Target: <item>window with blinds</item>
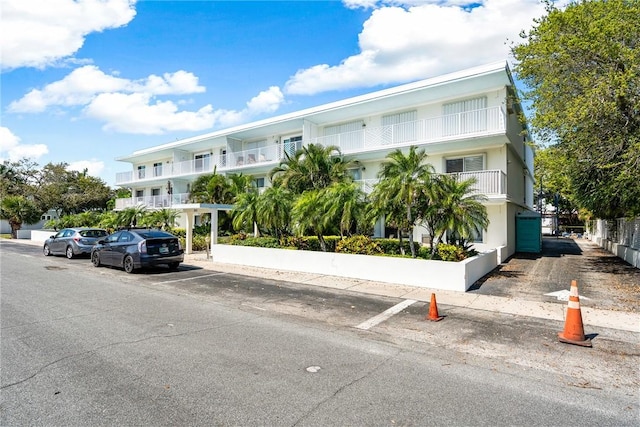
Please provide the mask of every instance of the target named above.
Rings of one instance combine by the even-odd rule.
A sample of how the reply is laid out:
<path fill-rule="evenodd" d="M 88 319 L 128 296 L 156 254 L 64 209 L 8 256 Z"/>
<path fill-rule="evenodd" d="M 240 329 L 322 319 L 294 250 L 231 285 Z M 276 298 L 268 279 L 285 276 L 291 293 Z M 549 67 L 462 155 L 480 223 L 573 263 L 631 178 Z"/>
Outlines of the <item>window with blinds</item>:
<path fill-rule="evenodd" d="M 480 171 L 484 170 L 484 155 L 478 155 L 474 156 L 469 156 L 458 158 L 446 159 L 446 173 L 456 173 L 465 172 Z"/>
<path fill-rule="evenodd" d="M 487 129 L 487 97 L 479 97 L 451 103 L 443 104 L 443 135 L 447 136 L 484 131 Z"/>
<path fill-rule="evenodd" d="M 384 129 L 383 134 L 383 143 L 400 143 L 413 141 L 417 140 L 417 131 L 416 127 L 417 123 L 417 110 L 404 112 L 390 115 L 386 115 L 382 117 L 382 125 Z"/>

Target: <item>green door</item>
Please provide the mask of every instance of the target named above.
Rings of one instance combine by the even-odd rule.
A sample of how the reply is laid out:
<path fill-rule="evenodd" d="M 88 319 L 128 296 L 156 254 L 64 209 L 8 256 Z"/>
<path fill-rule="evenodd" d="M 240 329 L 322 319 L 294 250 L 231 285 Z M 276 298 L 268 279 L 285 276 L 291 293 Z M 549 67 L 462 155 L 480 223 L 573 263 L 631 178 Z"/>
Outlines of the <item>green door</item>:
<path fill-rule="evenodd" d="M 516 217 L 516 252 L 533 253 L 541 253 L 542 247 L 541 218 L 539 214 L 526 212 L 524 213 L 519 213 Z"/>

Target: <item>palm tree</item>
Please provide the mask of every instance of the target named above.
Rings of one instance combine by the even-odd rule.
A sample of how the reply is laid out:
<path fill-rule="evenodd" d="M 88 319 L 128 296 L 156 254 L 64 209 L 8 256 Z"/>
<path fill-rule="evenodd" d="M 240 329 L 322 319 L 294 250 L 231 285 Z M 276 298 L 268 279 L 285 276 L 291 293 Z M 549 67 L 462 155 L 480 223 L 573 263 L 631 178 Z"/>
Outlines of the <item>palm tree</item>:
<path fill-rule="evenodd" d="M 160 228 L 164 230 L 168 230 L 172 228 L 176 225 L 178 217 L 180 216 L 180 212 L 174 209 L 161 209 L 150 213 L 149 218 L 150 225 Z"/>
<path fill-rule="evenodd" d="M 234 196 L 232 192 L 231 185 L 225 176 L 217 174 L 215 170 L 212 174 L 203 175 L 197 178 L 192 185 L 190 198 L 192 202 L 199 203 L 222 204 L 231 203 Z"/>
<path fill-rule="evenodd" d="M 277 185 L 267 188 L 263 194 L 258 198 L 257 205 L 257 220 L 266 230 L 270 230 L 278 238 L 288 234 L 291 221 L 291 212 L 294 196 L 287 188 Z"/>
<path fill-rule="evenodd" d="M 326 243 L 324 239 L 324 235 L 331 227 L 331 218 L 326 212 L 325 207 L 327 199 L 325 190 L 309 190 L 298 196 L 294 203 L 291 216 L 294 224 L 294 229 L 298 235 L 304 235 L 307 230 L 311 230 L 318 238 L 322 252 L 326 252 Z"/>
<path fill-rule="evenodd" d="M 419 216 L 416 212 L 423 193 L 430 184 L 434 170 L 432 165 L 425 163 L 427 155 L 423 149 L 417 151 L 415 146 L 411 146 L 406 156 L 399 148 L 388 154 L 382 165 L 378 176 L 381 180 L 381 189 L 378 193 L 378 197 L 388 199 L 390 204 L 397 202 L 404 210 L 404 219 L 400 224 L 408 230 L 412 258 L 416 257 L 415 248 L 413 242 L 413 229 Z"/>
<path fill-rule="evenodd" d="M 258 201 L 259 197 L 257 191 L 254 190 L 245 192 L 238 195 L 234 204 L 232 224 L 235 230 L 253 228 L 254 238 L 259 236 L 258 222 L 257 224 L 258 216 Z"/>
<path fill-rule="evenodd" d="M 301 148 L 292 156 L 286 154 L 286 158 L 278 166 L 271 170 L 268 176 L 274 182 L 284 186 L 296 194 L 301 194 L 307 190 L 324 188 L 335 182 L 350 180 L 348 169 L 356 166 L 359 162 L 344 159 L 337 146 L 323 146 L 319 144 L 311 144 Z"/>
<path fill-rule="evenodd" d="M 143 219 L 146 214 L 147 210 L 146 206 L 142 205 L 138 205 L 124 209 L 118 213 L 118 225 L 127 227 L 128 226 L 134 227 Z"/>
<path fill-rule="evenodd" d="M 1 200 L 0 207 L 0 218 L 5 219 L 10 223 L 12 238 L 17 238 L 17 231 L 21 228 L 23 223 L 29 224 L 33 224 L 39 221 L 41 216 L 41 213 L 32 201 L 21 195 L 8 195 Z"/>
<path fill-rule="evenodd" d="M 365 197 L 364 193 L 354 182 L 338 182 L 326 188 L 324 197 L 325 199 L 325 211 L 329 218 L 334 222 L 334 218 L 339 224 L 341 238 L 346 233 L 350 235 L 354 225 L 358 223 L 362 218 L 364 213 L 365 205 L 364 201 Z"/>
<path fill-rule="evenodd" d="M 438 179 L 438 183 L 434 190 L 434 196 L 440 211 L 440 220 L 437 229 L 439 242 L 446 232 L 450 240 L 457 237 L 461 246 L 479 230 L 487 229 L 489 221 L 486 208 L 482 203 L 487 197 L 474 191 L 475 179 L 460 181 L 454 176 L 444 175 Z"/>

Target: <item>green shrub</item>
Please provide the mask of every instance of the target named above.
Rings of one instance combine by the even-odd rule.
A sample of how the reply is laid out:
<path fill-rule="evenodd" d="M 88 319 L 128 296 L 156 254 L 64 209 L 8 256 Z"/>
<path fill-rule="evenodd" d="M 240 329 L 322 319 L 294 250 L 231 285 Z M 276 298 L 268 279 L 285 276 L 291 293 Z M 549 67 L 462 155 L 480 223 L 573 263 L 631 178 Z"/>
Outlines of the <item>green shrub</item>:
<path fill-rule="evenodd" d="M 208 243 L 207 242 L 207 236 L 197 235 L 194 234 L 192 237 L 192 251 L 203 251 L 207 250 Z M 178 236 L 180 242 L 183 248 L 186 249 L 186 237 Z"/>
<path fill-rule="evenodd" d="M 362 235 L 355 235 L 341 240 L 337 242 L 335 252 L 344 253 L 370 255 L 377 255 L 383 252 L 377 243 L 373 241 L 370 237 Z"/>
<path fill-rule="evenodd" d="M 444 261 L 461 261 L 467 258 L 467 254 L 463 247 L 454 245 L 441 243 L 437 245 L 437 254 L 440 259 Z"/>
<path fill-rule="evenodd" d="M 381 239 L 375 239 L 375 241 L 386 255 L 401 255 L 400 245 L 398 239 L 390 239 L 385 238 Z M 403 245 L 405 254 L 411 254 L 410 244 L 408 240 L 403 240 Z M 414 246 L 417 253 L 420 249 L 420 245 L 418 242 L 414 242 Z"/>

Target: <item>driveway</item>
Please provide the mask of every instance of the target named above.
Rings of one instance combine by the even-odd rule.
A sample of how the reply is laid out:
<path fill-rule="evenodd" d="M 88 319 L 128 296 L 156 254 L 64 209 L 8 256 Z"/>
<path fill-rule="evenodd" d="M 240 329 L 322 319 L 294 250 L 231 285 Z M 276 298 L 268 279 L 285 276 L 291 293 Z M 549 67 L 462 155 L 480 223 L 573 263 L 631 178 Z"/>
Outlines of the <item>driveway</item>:
<path fill-rule="evenodd" d="M 577 280 L 582 306 L 615 311 L 638 312 L 640 297 L 640 270 L 627 263 L 588 240 L 580 239 L 544 237 L 541 254 L 516 254 L 480 280 L 468 292 L 476 294 L 508 297 L 533 301 L 556 301 L 564 296 L 562 291 L 568 291 L 572 280 Z"/>

